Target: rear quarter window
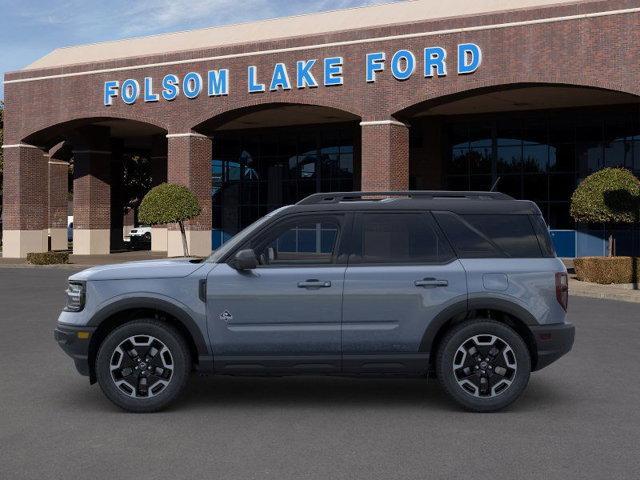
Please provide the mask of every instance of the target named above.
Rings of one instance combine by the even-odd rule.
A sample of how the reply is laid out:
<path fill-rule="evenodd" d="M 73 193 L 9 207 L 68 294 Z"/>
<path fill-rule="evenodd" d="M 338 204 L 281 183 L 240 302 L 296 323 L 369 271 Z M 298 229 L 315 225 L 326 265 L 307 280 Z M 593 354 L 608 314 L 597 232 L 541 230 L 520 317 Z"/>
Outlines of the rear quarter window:
<path fill-rule="evenodd" d="M 549 256 L 548 246 L 544 249 L 540 246 L 539 235 L 530 215 L 500 214 L 472 214 L 458 215 L 448 212 L 439 212 L 435 214 L 438 221 L 461 258 L 537 258 Z"/>

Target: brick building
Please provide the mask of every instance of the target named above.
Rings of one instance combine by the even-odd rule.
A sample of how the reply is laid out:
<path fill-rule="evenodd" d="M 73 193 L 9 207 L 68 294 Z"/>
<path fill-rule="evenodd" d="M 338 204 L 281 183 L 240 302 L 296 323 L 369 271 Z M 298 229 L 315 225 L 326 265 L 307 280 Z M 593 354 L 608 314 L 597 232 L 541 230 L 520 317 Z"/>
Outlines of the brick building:
<path fill-rule="evenodd" d="M 136 151 L 151 159 L 153 184 L 166 181 L 188 185 L 204 207 L 202 215 L 187 226 L 191 252 L 202 255 L 266 212 L 320 190 L 489 189 L 499 177 L 498 191 L 537 201 L 566 255 L 600 248 L 598 232 L 580 238 L 569 216 L 569 196 L 580 179 L 603 166 L 623 166 L 640 171 L 640 41 L 640 6 L 636 0 L 516 0 L 446 1 L 416 0 L 405 2 L 59 49 L 21 70 L 5 75 L 4 257 L 20 257 L 49 248 L 66 248 L 67 161 L 74 161 L 74 253 L 107 254 L 122 233 L 122 206 L 116 201 L 122 175 L 122 155 Z M 179 233 L 171 227 L 153 229 L 153 249 L 180 255 Z"/>

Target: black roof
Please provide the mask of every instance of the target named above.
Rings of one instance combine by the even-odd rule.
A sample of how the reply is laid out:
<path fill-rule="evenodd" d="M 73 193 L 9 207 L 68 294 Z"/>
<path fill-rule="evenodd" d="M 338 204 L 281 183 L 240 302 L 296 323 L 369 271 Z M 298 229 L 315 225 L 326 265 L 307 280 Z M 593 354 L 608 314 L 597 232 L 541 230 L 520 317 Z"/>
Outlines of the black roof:
<path fill-rule="evenodd" d="M 392 191 L 388 192 L 333 192 L 313 194 L 305 198 L 287 210 L 287 214 L 293 211 L 310 211 L 397 210 L 414 210 L 447 211 L 462 214 L 541 214 L 540 210 L 534 202 L 523 200 L 516 200 L 505 194 L 497 192 L 439 191 Z"/>

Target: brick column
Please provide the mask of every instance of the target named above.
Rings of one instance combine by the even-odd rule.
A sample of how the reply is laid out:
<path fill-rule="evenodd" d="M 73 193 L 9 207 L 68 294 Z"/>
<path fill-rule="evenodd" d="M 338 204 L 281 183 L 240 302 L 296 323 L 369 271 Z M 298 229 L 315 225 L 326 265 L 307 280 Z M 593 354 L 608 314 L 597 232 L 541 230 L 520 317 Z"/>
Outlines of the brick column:
<path fill-rule="evenodd" d="M 196 196 L 202 208 L 202 214 L 194 220 L 187 222 L 186 227 L 190 255 L 205 256 L 211 253 L 212 204 L 211 191 L 211 172 L 212 142 L 210 138 L 196 133 L 189 133 L 171 134 L 167 135 L 168 143 L 168 182 L 187 186 Z M 183 252 L 181 236 L 177 224 L 169 225 L 168 238 L 168 256 L 182 256 Z"/>
<path fill-rule="evenodd" d="M 80 255 L 110 254 L 111 214 L 111 167 L 112 153 L 109 141 L 109 128 L 90 127 L 78 131 L 73 141 L 74 147 L 73 153 L 74 165 L 74 191 L 73 206 L 74 216 L 73 253 Z"/>
<path fill-rule="evenodd" d="M 360 123 L 362 132 L 361 160 L 362 158 L 361 185 L 362 191 L 380 191 L 409 190 L 409 134 L 408 127 L 403 123 L 393 120 L 385 120 L 383 121 L 364 121 Z"/>
<path fill-rule="evenodd" d="M 48 248 L 47 228 L 48 218 L 48 155 L 38 147 L 25 144 L 3 145 L 4 162 L 3 181 L 3 242 L 2 257 L 7 258 L 24 258 L 29 253 L 47 252 Z"/>
<path fill-rule="evenodd" d="M 152 142 L 151 157 L 150 156 L 151 166 L 152 188 L 163 183 L 167 182 L 167 139 L 163 136 L 153 136 Z M 168 232 L 166 225 L 160 226 L 153 226 L 151 233 L 152 237 L 151 248 L 152 251 L 166 252 L 168 248 L 167 240 Z"/>
<path fill-rule="evenodd" d="M 50 157 L 48 163 L 48 179 L 49 217 L 48 224 L 51 241 L 50 250 L 68 250 L 67 222 L 68 180 L 69 163 Z"/>

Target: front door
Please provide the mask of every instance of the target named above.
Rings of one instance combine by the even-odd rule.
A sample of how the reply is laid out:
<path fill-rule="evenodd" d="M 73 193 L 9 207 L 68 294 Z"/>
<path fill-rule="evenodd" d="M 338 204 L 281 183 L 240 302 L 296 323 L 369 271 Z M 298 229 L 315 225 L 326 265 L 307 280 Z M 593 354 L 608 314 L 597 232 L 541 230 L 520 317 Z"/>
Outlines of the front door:
<path fill-rule="evenodd" d="M 343 285 L 346 266 L 339 252 L 345 226 L 345 215 L 301 215 L 282 219 L 239 249 L 253 248 L 259 260 L 259 267 L 249 271 L 238 271 L 226 264 L 219 264 L 210 272 L 207 282 L 207 311 L 210 337 L 213 347 L 215 369 L 222 373 L 297 373 L 304 372 L 335 373 L 341 370 L 341 334 L 340 327 Z"/>
<path fill-rule="evenodd" d="M 437 227 L 430 213 L 420 212 L 395 212 L 391 213 L 360 213 L 356 215 L 352 244 L 353 248 L 346 273 L 343 303 L 343 368 L 346 373 L 421 373 L 427 370 L 429 352 L 421 351 L 421 342 L 430 321 L 444 309 L 455 304 L 466 305 L 467 291 L 465 271 Z"/>

